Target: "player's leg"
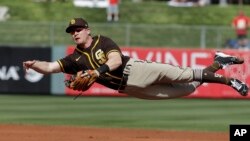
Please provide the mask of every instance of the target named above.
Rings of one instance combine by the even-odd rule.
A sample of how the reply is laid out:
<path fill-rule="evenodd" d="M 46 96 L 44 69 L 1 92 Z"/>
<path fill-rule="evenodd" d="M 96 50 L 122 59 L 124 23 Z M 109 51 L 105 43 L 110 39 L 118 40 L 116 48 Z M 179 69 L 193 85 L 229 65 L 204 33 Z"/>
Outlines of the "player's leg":
<path fill-rule="evenodd" d="M 221 69 L 225 69 L 227 66 L 232 65 L 238 64 L 242 64 L 244 63 L 244 59 L 239 57 L 230 55 L 220 52 L 216 52 L 215 54 L 213 63 L 209 66 L 204 69 L 205 71 L 209 71 L 214 73 Z M 196 81 L 191 83 L 193 83 L 193 84 L 196 88 L 203 84 L 203 82 Z"/>
<path fill-rule="evenodd" d="M 129 86 L 127 90 L 128 92 L 127 94 L 138 98 L 145 99 L 152 99 L 156 100 L 167 99 L 176 98 L 180 97 L 187 96 L 194 92 L 198 86 L 199 86 L 204 82 L 194 81 L 194 82 L 186 83 L 178 83 L 162 84 L 158 84 L 149 86 L 145 88 L 144 88 L 130 87 Z M 231 56 L 226 54 L 217 52 L 214 58 L 214 62 L 203 70 L 210 72 L 215 72 L 221 69 L 225 69 L 227 66 L 236 64 L 240 64 L 244 63 L 244 59 L 235 56 Z M 241 82 L 232 82 L 234 83 L 234 89 L 238 85 L 235 85 L 236 84 Z"/>
<path fill-rule="evenodd" d="M 192 81 L 193 71 L 191 68 L 180 69 L 179 67 L 171 65 L 145 61 L 143 60 L 130 59 L 125 68 L 124 73 L 128 74 L 128 78 L 127 85 L 124 90 L 123 90 L 119 92 L 125 93 L 131 96 L 143 99 L 166 99 L 179 97 L 186 96 L 190 94 L 195 91 L 195 87 L 190 83 L 183 83 L 186 82 L 190 82 Z M 172 80 L 172 79 L 180 81 L 184 82 L 182 83 L 171 84 Z M 178 74 L 180 74 L 184 75 L 180 78 L 177 77 L 181 76 Z"/>
<path fill-rule="evenodd" d="M 192 86 L 192 85 L 195 83 L 188 83 L 194 81 L 213 83 L 219 83 L 224 84 L 230 86 L 235 89 L 242 95 L 246 95 L 248 90 L 247 86 L 243 83 L 236 79 L 228 78 L 214 73 L 207 68 L 208 69 L 200 70 L 194 70 L 190 68 L 182 68 L 168 64 L 165 64 L 149 62 L 141 60 L 136 60 L 132 59 L 127 63 L 132 67 L 130 67 L 128 79 L 127 84 L 127 88 L 133 88 L 133 92 L 138 92 L 138 95 L 144 89 L 148 88 L 148 89 L 155 85 L 165 85 L 167 89 L 168 88 L 170 84 L 170 83 L 175 84 L 179 83 L 186 84 L 193 87 L 187 89 L 195 90 L 195 86 Z M 186 88 L 184 89 L 179 88 L 179 89 L 173 88 L 180 92 L 185 90 Z M 183 93 L 183 95 L 190 94 L 191 92 L 187 93 Z M 158 94 L 164 93 L 166 93 L 163 91 Z M 160 90 L 164 90 L 164 88 L 162 89 L 157 89 Z M 137 88 L 140 91 L 136 91 Z M 168 91 L 167 94 L 169 94 Z M 158 93 L 153 93 L 156 94 Z"/>
<path fill-rule="evenodd" d="M 218 74 L 208 71 L 202 70 L 204 71 L 199 72 L 198 77 L 197 76 L 197 71 L 195 71 L 194 76 L 194 81 L 197 81 L 209 83 L 218 83 L 227 85 L 233 88 L 237 91 L 243 96 L 246 96 L 248 93 L 248 87 L 245 83 L 240 81 L 240 80 L 234 78 L 226 77 L 222 75 Z M 201 78 L 200 76 L 201 73 Z"/>
<path fill-rule="evenodd" d="M 192 93 L 195 91 L 195 87 L 190 83 L 176 83 L 174 84 L 161 84 L 151 85 L 145 88 L 139 88 L 135 86 L 127 86 L 123 92 L 131 96 L 136 97 L 141 99 L 156 100 L 168 99 L 177 98 L 190 95 Z"/>
<path fill-rule="evenodd" d="M 215 56 L 214 67 L 212 64 L 212 67 L 209 67 L 203 70 L 194 70 L 194 80 L 197 81 L 211 83 L 217 83 L 224 84 L 230 86 L 240 93 L 242 96 L 246 96 L 248 92 L 248 88 L 246 84 L 237 79 L 228 77 L 214 73 L 218 68 L 224 68 L 228 66 L 229 65 L 237 64 L 241 64 L 244 63 L 244 59 L 237 57 L 228 55 L 221 52 L 217 52 Z"/>

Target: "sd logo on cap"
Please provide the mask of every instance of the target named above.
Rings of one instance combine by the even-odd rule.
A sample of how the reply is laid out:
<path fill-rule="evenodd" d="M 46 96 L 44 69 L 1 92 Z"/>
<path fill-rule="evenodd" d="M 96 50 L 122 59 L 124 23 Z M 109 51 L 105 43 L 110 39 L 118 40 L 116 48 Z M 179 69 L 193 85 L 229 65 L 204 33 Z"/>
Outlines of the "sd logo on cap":
<path fill-rule="evenodd" d="M 89 27 L 87 21 L 83 20 L 85 19 L 79 18 L 75 18 L 71 20 L 70 21 L 68 27 L 66 28 L 66 32 L 69 33 L 70 33 L 73 28 L 81 27 L 86 28 L 88 28 Z"/>

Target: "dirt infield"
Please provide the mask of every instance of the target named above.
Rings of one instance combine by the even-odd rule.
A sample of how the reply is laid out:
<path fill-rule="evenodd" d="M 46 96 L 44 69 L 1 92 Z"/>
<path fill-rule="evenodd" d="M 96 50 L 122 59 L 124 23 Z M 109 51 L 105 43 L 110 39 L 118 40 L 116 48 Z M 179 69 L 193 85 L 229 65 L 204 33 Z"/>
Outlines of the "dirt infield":
<path fill-rule="evenodd" d="M 73 127 L 69 126 L 49 126 L 27 125 L 0 125 L 0 140 L 3 141 L 228 141 L 229 137 L 227 133 L 201 132 L 179 131 L 174 131 L 152 130 L 128 129 L 106 128 Z"/>

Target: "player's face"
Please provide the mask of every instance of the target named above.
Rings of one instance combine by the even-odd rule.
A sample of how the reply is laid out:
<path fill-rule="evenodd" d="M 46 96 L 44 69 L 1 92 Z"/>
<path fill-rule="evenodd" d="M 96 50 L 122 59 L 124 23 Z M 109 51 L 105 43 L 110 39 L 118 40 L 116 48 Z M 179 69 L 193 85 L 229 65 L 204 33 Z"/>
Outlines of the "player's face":
<path fill-rule="evenodd" d="M 85 44 L 87 41 L 89 34 L 90 30 L 89 32 L 89 29 L 83 28 L 77 28 L 73 29 L 70 33 L 71 34 L 73 39 L 76 44 Z"/>

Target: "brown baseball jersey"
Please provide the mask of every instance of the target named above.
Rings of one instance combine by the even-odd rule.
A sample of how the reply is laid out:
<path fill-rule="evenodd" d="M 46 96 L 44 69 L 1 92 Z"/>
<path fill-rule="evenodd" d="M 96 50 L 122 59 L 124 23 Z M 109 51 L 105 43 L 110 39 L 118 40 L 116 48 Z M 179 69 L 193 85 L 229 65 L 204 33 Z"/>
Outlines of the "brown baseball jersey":
<path fill-rule="evenodd" d="M 129 57 L 128 56 L 124 56 L 121 51 L 117 44 L 109 38 L 99 35 L 93 37 L 93 41 L 89 48 L 84 48 L 84 49 L 77 46 L 76 47 L 73 53 L 57 61 L 59 64 L 61 68 L 62 72 L 69 74 L 75 74 L 79 71 L 86 70 L 92 70 L 96 69 L 107 62 L 108 56 L 111 52 L 116 52 L 120 53 L 122 60 L 122 65 L 117 68 L 116 70 L 108 72 L 104 74 L 101 74 L 96 81 L 96 82 L 112 89 L 118 90 L 121 85 L 121 82 L 124 68 L 129 59 Z"/>

